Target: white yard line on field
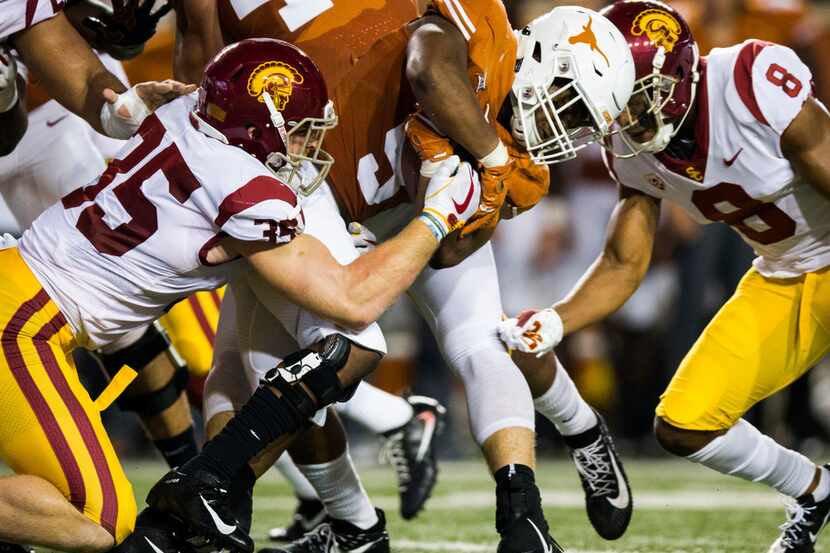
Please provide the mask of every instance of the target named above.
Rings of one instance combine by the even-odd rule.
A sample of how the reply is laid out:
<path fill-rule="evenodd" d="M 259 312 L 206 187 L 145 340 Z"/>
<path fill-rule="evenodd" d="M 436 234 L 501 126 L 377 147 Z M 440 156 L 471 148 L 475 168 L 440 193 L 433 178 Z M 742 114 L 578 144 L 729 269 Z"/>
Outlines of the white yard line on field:
<path fill-rule="evenodd" d="M 710 491 L 699 491 L 633 492 L 635 509 L 657 510 L 668 509 L 754 509 L 783 509 L 783 501 L 777 494 L 768 492 L 743 492 L 719 491 L 714 489 Z M 436 495 L 428 501 L 429 510 L 451 510 L 494 507 L 494 497 L 491 491 L 474 491 Z M 542 490 L 543 504 L 547 507 L 582 507 L 584 503 L 584 495 L 580 492 L 553 490 Z M 255 509 L 292 509 L 297 505 L 294 496 L 287 495 L 280 497 L 260 497 L 255 499 Z M 371 494 L 371 499 L 379 508 L 397 510 L 399 501 L 398 495 L 385 495 Z"/>
<path fill-rule="evenodd" d="M 492 553 L 496 548 L 496 544 L 485 544 L 455 541 L 436 541 L 432 542 L 398 539 L 393 539 L 391 545 L 394 550 L 401 549 L 428 552 L 478 553 Z M 567 549 L 567 553 L 613 553 L 614 550 L 585 550 Z"/>

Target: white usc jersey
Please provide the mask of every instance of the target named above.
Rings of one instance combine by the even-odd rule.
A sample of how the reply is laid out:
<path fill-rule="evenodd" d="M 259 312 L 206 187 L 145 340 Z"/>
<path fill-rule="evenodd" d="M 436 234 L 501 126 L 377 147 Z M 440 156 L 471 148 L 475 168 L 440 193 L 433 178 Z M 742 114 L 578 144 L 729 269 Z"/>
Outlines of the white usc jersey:
<path fill-rule="evenodd" d="M 196 101 L 196 93 L 165 105 L 148 118 L 99 179 L 70 193 L 46 210 L 22 236 L 19 247 L 21 255 L 69 321 L 81 346 L 101 347 L 127 331 L 157 319 L 168 306 L 197 290 L 212 289 L 226 283 L 241 266 L 240 259 L 217 265 L 209 264 L 206 252 L 223 237 L 279 243 L 290 241 L 303 228 L 304 218 L 293 191 L 273 177 L 263 164 L 243 151 L 197 132 L 189 118 Z"/>
<path fill-rule="evenodd" d="M 64 0 L 1 0 L 0 5 L 0 42 L 4 41 L 17 32 L 27 29 L 54 16 L 63 9 Z"/>
<path fill-rule="evenodd" d="M 714 49 L 703 63 L 703 76 L 698 88 L 696 135 L 696 152 L 690 160 L 675 159 L 665 152 L 655 155 L 645 154 L 629 159 L 607 159 L 613 175 L 622 184 L 656 197 L 669 199 L 684 207 L 699 223 L 724 222 L 733 227 L 756 252 L 755 266 L 765 277 L 788 278 L 830 266 L 830 201 L 797 176 L 780 149 L 781 135 L 800 111 L 812 91 L 811 72 L 790 48 L 755 40 L 750 40 L 728 48 Z"/>

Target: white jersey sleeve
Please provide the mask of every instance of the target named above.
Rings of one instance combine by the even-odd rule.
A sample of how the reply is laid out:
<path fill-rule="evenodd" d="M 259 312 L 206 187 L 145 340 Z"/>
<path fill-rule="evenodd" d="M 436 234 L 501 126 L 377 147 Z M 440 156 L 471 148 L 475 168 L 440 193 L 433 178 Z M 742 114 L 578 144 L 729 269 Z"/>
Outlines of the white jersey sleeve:
<path fill-rule="evenodd" d="M 812 72 L 790 48 L 758 40 L 748 40 L 741 45 L 733 70 L 733 87 L 727 87 L 727 96 L 736 95 L 737 99 L 727 98 L 728 104 L 741 121 L 759 123 L 772 129 L 780 136 L 798 114 L 807 98 L 813 93 Z"/>
<path fill-rule="evenodd" d="M 296 234 L 301 233 L 304 225 L 304 218 L 294 193 L 284 184 L 275 178 L 268 176 L 257 176 L 227 195 L 218 206 L 218 214 L 215 221 L 224 233 L 234 238 L 249 241 L 265 240 L 274 243 L 282 243 L 290 241 Z"/>
<path fill-rule="evenodd" d="M 62 11 L 64 4 L 64 0 L 1 0 L 0 5 L 0 43 L 6 40 L 12 35 L 53 17 Z"/>

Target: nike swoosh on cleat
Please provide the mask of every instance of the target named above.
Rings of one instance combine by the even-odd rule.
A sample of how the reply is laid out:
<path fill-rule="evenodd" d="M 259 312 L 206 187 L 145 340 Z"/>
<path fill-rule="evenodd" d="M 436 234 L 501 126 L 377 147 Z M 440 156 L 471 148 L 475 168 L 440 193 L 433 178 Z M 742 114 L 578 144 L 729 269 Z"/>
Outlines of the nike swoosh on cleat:
<path fill-rule="evenodd" d="M 616 498 L 607 498 L 610 504 L 618 509 L 624 509 L 628 507 L 630 499 L 627 485 L 623 476 L 617 464 L 615 456 L 612 451 L 609 451 L 611 461 L 618 483 L 619 492 Z"/>
<path fill-rule="evenodd" d="M 370 550 L 373 546 L 380 542 L 384 538 L 379 538 L 379 539 L 365 544 L 354 549 L 348 550 L 348 553 L 363 553 Z M 340 549 L 337 550 L 340 551 Z"/>
<path fill-rule="evenodd" d="M 200 498 L 205 508 L 212 519 L 217 529 L 221 534 L 225 535 L 229 535 L 236 531 L 237 527 L 236 525 L 229 525 L 225 523 L 203 497 L 200 494 Z"/>
<path fill-rule="evenodd" d="M 475 187 L 474 182 L 471 174 L 470 187 L 466 197 L 461 204 L 457 203 L 453 198 L 453 203 L 455 210 L 456 208 L 456 213 L 462 214 L 466 210 L 470 203 L 472 199 Z"/>
<path fill-rule="evenodd" d="M 538 535 L 543 545 L 543 553 L 553 553 L 552 549 L 547 542 L 544 536 L 539 529 L 532 520 L 528 519 L 527 520 L 531 525 Z"/>
<path fill-rule="evenodd" d="M 145 536 L 144 538 L 147 543 L 148 543 L 155 553 L 164 553 L 161 549 L 152 542 L 149 538 Z"/>
<path fill-rule="evenodd" d="M 416 462 L 420 462 L 425 456 L 427 452 L 435 430 L 436 424 L 436 416 L 431 412 L 425 411 L 418 415 L 417 417 L 424 421 L 424 430 L 416 456 Z"/>
<path fill-rule="evenodd" d="M 808 533 L 812 543 L 814 543 L 817 541 L 818 535 L 826 524 L 827 524 L 828 520 L 829 517 L 830 519 L 830 510 L 827 515 L 826 514 L 822 523 L 819 527 L 818 533 L 814 534 L 813 533 L 808 531 Z"/>

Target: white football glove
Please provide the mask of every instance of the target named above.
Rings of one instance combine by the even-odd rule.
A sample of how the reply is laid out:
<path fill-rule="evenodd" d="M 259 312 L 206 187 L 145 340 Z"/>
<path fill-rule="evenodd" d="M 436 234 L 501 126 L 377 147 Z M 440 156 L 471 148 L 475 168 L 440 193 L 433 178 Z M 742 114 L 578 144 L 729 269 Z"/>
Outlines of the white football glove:
<path fill-rule="evenodd" d="M 508 348 L 526 353 L 535 353 L 538 358 L 553 350 L 561 341 L 563 337 L 563 323 L 557 312 L 551 307 L 534 312 L 529 318 L 523 316 L 511 318 L 501 321 L 498 326 L 499 336 Z M 521 319 L 524 324 L 519 324 Z"/>
<path fill-rule="evenodd" d="M 17 64 L 10 50 L 4 46 L 0 46 L 0 113 L 6 112 L 15 106 L 18 98 L 17 84 L 16 80 L 17 74 Z"/>
<path fill-rule="evenodd" d="M 353 244 L 358 251 L 360 255 L 362 255 L 370 251 L 376 247 L 377 243 L 376 236 L 365 226 L 357 222 L 351 222 L 348 226 L 348 230 L 352 239 Z"/>
<path fill-rule="evenodd" d="M 468 162 L 460 162 L 459 156 L 451 156 L 447 160 L 442 161 L 428 183 L 425 196 L 424 207 L 420 217 L 439 240 L 454 230 L 463 226 L 468 219 L 477 211 L 481 195 L 481 187 L 478 175 Z"/>

